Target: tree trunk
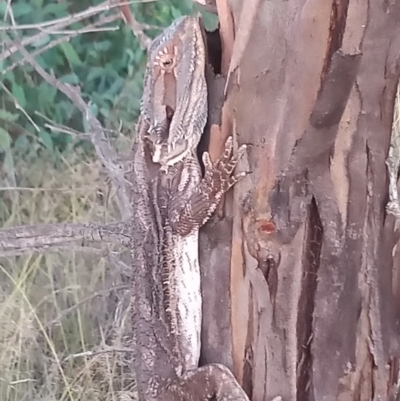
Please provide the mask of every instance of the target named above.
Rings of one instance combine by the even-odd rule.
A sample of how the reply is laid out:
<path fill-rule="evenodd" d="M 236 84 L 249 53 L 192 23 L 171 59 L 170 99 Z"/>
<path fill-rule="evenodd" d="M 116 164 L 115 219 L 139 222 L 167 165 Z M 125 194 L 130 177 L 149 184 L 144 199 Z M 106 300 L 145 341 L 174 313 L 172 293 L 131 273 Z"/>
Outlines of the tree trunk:
<path fill-rule="evenodd" d="M 388 175 L 385 163 L 390 143 L 394 101 L 399 75 L 400 41 L 400 0 L 293 0 L 247 1 L 231 0 L 236 37 L 234 51 L 243 47 L 243 54 L 236 54 L 238 66 L 230 77 L 224 109 L 225 126 L 231 126 L 239 144 L 246 143 L 251 145 L 239 169 L 253 172 L 236 186 L 227 201 L 224 220 L 208 224 L 201 233 L 201 258 L 204 306 L 202 363 L 223 362 L 232 369 L 253 401 L 269 401 L 279 395 L 285 400 L 395 400 L 398 392 L 400 345 L 399 341 L 400 259 L 395 247 L 398 239 L 394 217 L 385 213 L 388 196 Z M 248 18 L 249 8 L 257 6 L 256 19 Z"/>

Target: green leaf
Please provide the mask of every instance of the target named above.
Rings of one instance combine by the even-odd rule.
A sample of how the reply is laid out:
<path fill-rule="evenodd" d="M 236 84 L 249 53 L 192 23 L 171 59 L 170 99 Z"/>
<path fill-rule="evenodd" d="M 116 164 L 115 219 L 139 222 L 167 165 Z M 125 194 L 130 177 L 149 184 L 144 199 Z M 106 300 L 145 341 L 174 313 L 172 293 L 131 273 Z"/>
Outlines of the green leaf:
<path fill-rule="evenodd" d="M 2 109 L 0 109 L 0 119 L 9 122 L 15 122 L 17 119 L 18 121 L 19 116 L 18 114 L 9 112 L 9 111 Z"/>
<path fill-rule="evenodd" d="M 110 49 L 112 45 L 111 41 L 107 40 L 99 42 L 95 42 L 93 45 L 95 50 L 100 52 L 104 52 Z"/>
<path fill-rule="evenodd" d="M 49 43 L 51 39 L 50 36 L 51 35 L 46 35 L 40 38 L 40 39 L 36 41 L 31 44 L 33 47 L 38 48 L 44 46 Z"/>
<path fill-rule="evenodd" d="M 64 83 L 67 83 L 75 85 L 79 83 L 80 81 L 78 76 L 74 73 L 69 73 L 71 74 L 67 74 L 60 78 L 60 81 Z"/>
<path fill-rule="evenodd" d="M 8 132 L 4 129 L 0 127 L 0 148 L 1 148 L 5 151 L 6 151 L 10 148 L 11 142 L 11 137 Z"/>
<path fill-rule="evenodd" d="M 12 8 L 14 16 L 17 19 L 21 17 L 32 13 L 33 11 L 33 9 L 29 2 L 13 2 L 12 4 Z"/>
<path fill-rule="evenodd" d="M 93 49 L 89 50 L 88 51 L 86 57 L 86 61 L 89 57 L 89 59 L 93 59 L 94 60 L 93 63 L 98 62 L 98 52 Z"/>
<path fill-rule="evenodd" d="M 62 51 L 58 48 L 53 48 L 43 54 L 43 59 L 48 66 L 51 66 L 52 69 L 58 72 L 59 71 L 59 67 L 63 68 L 65 65 L 65 57 Z"/>
<path fill-rule="evenodd" d="M 26 104 L 26 99 L 24 91 L 24 89 L 16 83 L 14 81 L 12 84 L 12 89 L 11 91 L 13 95 L 17 100 L 19 104 L 22 108 L 25 108 Z"/>
<path fill-rule="evenodd" d="M 102 107 L 100 110 L 100 114 L 104 116 L 106 118 L 108 118 L 110 111 L 110 109 L 105 107 Z"/>
<path fill-rule="evenodd" d="M 68 61 L 71 65 L 81 65 L 82 63 L 80 59 L 73 46 L 69 42 L 65 42 L 60 45 L 60 47 L 64 53 L 65 56 Z"/>
<path fill-rule="evenodd" d="M 24 150 L 32 146 L 25 135 L 19 135 L 15 141 L 14 142 L 13 146 L 13 150 L 15 149 L 20 150 Z"/>
<path fill-rule="evenodd" d="M 67 10 L 68 2 L 64 1 L 65 2 L 52 3 L 48 4 L 43 8 L 42 13 L 43 11 L 43 16 L 48 16 L 46 15 L 50 14 L 56 17 L 61 17 L 65 15 L 65 11 Z"/>
<path fill-rule="evenodd" d="M 5 153 L 5 157 L 4 164 L 8 173 L 8 174 L 12 174 L 14 171 L 14 164 L 12 154 L 10 150 L 7 150 Z"/>
<path fill-rule="evenodd" d="M 218 27 L 218 16 L 206 11 L 200 10 L 203 18 L 203 22 L 205 27 L 207 31 L 211 31 L 211 32 L 217 29 Z"/>
<path fill-rule="evenodd" d="M 43 4 L 43 0 L 30 0 L 31 4 L 37 9 L 42 8 Z"/>
<path fill-rule="evenodd" d="M 128 64 L 132 63 L 132 61 L 133 61 L 135 57 L 133 52 L 132 49 L 128 48 L 125 49 L 125 54 L 127 54 L 128 58 Z"/>
<path fill-rule="evenodd" d="M 110 119 L 116 119 L 116 114 L 126 122 L 135 118 L 139 115 L 140 96 L 143 85 L 143 70 L 145 66 L 146 56 L 130 31 L 129 27 L 124 25 L 124 29 L 116 31 L 79 35 L 64 44 L 56 46 L 37 56 L 36 61 L 47 71 L 53 71 L 55 76 L 65 82 L 81 85 L 84 99 L 91 99 L 93 111 L 107 125 Z M 35 111 L 47 116 L 52 120 L 78 130 L 82 130 L 82 118 L 73 105 L 55 89 L 46 84 L 34 71 L 30 65 L 26 64 L 22 67 L 0 76 L 0 81 L 5 83 L 28 115 L 35 116 Z M 22 16 L 18 19 L 19 24 L 40 23 L 80 12 L 89 5 L 96 5 L 105 0 L 68 1 L 64 0 L 16 0 L 10 1 L 0 0 L 0 26 L 10 25 L 10 21 L 3 21 L 8 2 Z M 174 17 L 190 13 L 193 0 L 173 0 L 142 4 L 132 5 L 135 15 L 139 20 L 150 24 L 165 27 L 169 25 Z M 38 141 L 30 142 L 30 136 L 18 136 L 18 140 L 13 138 L 10 146 L 15 160 L 16 152 L 23 154 L 22 145 L 34 155 L 46 148 L 39 138 L 39 133 L 35 133 L 31 125 L 18 110 L 12 108 L 12 99 L 8 99 L 6 94 L 0 92 L 0 109 L 7 109 L 1 103 L 5 99 L 10 105 L 5 112 L 0 112 L 0 126 L 6 130 L 10 129 L 7 125 L 20 124 L 21 128 L 35 135 Z M 56 134 L 47 130 L 51 137 L 53 147 L 52 154 L 58 149 L 63 152 L 70 137 L 63 134 Z M 46 36 L 41 38 L 31 48 L 35 50 L 47 45 L 51 40 L 61 37 L 46 32 Z M 86 27 L 87 21 L 72 23 L 69 29 L 77 29 Z M 34 34 L 29 29 L 21 33 L 21 40 Z M 0 66 L 0 71 L 6 69 L 12 60 L 5 60 Z M 148 33 L 153 37 L 160 33 L 160 29 L 151 29 Z M 131 83 L 128 90 L 125 83 L 127 77 Z M 20 149 L 16 149 L 21 140 Z"/>
<path fill-rule="evenodd" d="M 38 135 L 41 140 L 41 141 L 46 148 L 51 151 L 53 150 L 53 141 L 51 136 L 47 131 L 41 130 Z"/>
<path fill-rule="evenodd" d="M 182 11 L 174 7 L 171 7 L 171 13 L 173 17 L 174 20 L 182 16 Z"/>
<path fill-rule="evenodd" d="M 71 117 L 73 107 L 70 101 L 59 101 L 57 104 L 57 109 L 58 109 L 57 114 L 60 118 L 54 120 L 58 121 L 68 121 Z"/>
<path fill-rule="evenodd" d="M 7 8 L 7 2 L 0 2 L 0 19 L 3 20 L 4 18 L 5 13 Z"/>
<path fill-rule="evenodd" d="M 106 73 L 105 69 L 101 67 L 93 67 L 90 71 L 86 78 L 86 83 L 88 83 L 100 77 Z"/>
<path fill-rule="evenodd" d="M 95 103 L 91 103 L 90 102 L 89 107 L 95 117 L 99 116 L 98 115 L 98 107 Z"/>
<path fill-rule="evenodd" d="M 40 104 L 45 106 L 50 104 L 55 106 L 55 98 L 57 93 L 57 89 L 52 86 L 51 86 L 46 82 L 42 82 L 37 89 L 38 93 L 38 97 Z M 42 110 L 44 109 L 43 107 Z"/>

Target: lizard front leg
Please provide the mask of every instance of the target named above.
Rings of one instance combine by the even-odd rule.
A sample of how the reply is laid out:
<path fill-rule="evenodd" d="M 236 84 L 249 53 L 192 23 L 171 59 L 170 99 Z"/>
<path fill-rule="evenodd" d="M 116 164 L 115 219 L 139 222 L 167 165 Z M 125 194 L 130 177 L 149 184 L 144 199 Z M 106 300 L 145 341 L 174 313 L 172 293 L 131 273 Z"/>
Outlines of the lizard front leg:
<path fill-rule="evenodd" d="M 239 180 L 246 175 L 246 173 L 232 174 L 235 168 L 246 149 L 246 145 L 240 146 L 237 152 L 233 155 L 233 140 L 230 136 L 225 143 L 225 149 L 223 155 L 213 164 L 207 151 L 203 155 L 203 161 L 205 168 L 205 175 L 198 185 L 193 191 L 185 204 L 177 208 L 171 207 L 170 223 L 173 230 L 181 236 L 185 236 L 204 225 L 214 212 L 224 194 Z M 182 201 L 178 199 L 173 199 L 172 203 L 181 205 Z M 178 192 L 177 197 L 181 196 Z"/>
<path fill-rule="evenodd" d="M 187 372 L 181 377 L 177 379 L 168 387 L 163 398 L 164 401 L 202 401 L 214 399 L 217 401 L 249 401 L 248 397 L 228 368 L 220 364 L 211 364 Z"/>

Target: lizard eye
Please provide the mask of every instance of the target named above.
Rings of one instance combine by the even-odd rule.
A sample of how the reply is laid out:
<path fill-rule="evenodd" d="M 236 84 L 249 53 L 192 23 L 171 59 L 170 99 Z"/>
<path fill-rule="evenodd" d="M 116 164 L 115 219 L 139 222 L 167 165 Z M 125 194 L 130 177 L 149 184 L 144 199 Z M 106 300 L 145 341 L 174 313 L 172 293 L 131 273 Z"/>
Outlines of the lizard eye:
<path fill-rule="evenodd" d="M 164 54 L 160 56 L 160 60 L 163 67 L 168 68 L 172 67 L 174 62 L 172 55 L 168 54 Z"/>

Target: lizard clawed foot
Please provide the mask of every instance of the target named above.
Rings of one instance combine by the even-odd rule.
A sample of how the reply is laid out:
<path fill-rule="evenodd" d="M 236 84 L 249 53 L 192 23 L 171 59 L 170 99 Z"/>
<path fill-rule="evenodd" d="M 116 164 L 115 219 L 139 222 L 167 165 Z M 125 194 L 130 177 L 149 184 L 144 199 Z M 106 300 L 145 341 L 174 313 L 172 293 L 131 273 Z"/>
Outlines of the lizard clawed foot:
<path fill-rule="evenodd" d="M 216 188 L 220 189 L 216 192 L 226 193 L 231 187 L 248 174 L 247 172 L 243 172 L 233 175 L 232 174 L 240 159 L 247 149 L 247 145 L 241 145 L 233 155 L 233 137 L 231 136 L 226 140 L 224 152 L 220 158 L 214 163 L 212 163 L 208 152 L 204 152 L 202 158 L 205 168 L 205 173 L 204 180 L 210 182 Z"/>
<path fill-rule="evenodd" d="M 203 153 L 202 157 L 205 168 L 205 174 L 199 185 L 193 187 L 191 197 L 182 203 L 181 196 L 179 200 L 175 200 L 176 208 L 171 207 L 170 216 L 170 224 L 174 231 L 183 237 L 189 234 L 206 223 L 216 209 L 224 194 L 237 182 L 249 173 L 243 173 L 233 174 L 235 168 L 246 149 L 246 145 L 243 145 L 233 154 L 233 142 L 232 137 L 229 137 L 226 142 L 224 151 L 221 157 L 214 163 L 211 160 L 208 152 Z"/>

